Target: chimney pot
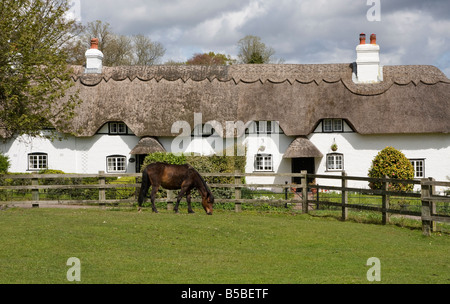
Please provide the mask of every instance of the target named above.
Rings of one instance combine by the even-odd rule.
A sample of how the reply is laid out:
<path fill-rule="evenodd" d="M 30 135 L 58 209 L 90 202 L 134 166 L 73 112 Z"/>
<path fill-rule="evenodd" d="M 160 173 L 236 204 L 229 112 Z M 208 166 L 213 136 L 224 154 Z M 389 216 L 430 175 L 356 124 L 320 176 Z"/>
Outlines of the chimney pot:
<path fill-rule="evenodd" d="M 376 44 L 376 34 L 371 34 L 370 39 L 370 44 Z"/>
<path fill-rule="evenodd" d="M 98 49 L 99 39 L 97 38 L 92 38 L 91 41 L 91 49 Z"/>
<path fill-rule="evenodd" d="M 366 42 L 366 35 L 363 33 L 361 33 L 360 36 L 359 40 L 360 38 L 360 44 L 365 44 Z"/>

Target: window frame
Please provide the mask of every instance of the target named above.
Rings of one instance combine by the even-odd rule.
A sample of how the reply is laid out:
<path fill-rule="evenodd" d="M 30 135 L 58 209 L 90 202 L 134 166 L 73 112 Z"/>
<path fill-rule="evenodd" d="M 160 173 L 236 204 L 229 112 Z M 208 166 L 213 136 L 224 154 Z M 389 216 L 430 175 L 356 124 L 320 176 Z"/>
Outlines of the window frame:
<path fill-rule="evenodd" d="M 110 155 L 106 157 L 106 172 L 109 173 L 126 173 L 127 171 L 127 157 L 123 155 Z M 121 158 L 123 159 L 123 169 L 119 169 L 119 166 L 118 159 Z M 112 169 L 110 169 L 110 159 L 114 159 L 114 163 Z"/>
<path fill-rule="evenodd" d="M 325 133 L 340 133 L 344 132 L 344 119 L 336 118 L 327 118 L 322 120 L 322 132 Z"/>
<path fill-rule="evenodd" d="M 326 155 L 326 171 L 331 172 L 339 172 L 344 171 L 344 155 L 341 153 L 330 153 Z M 329 161 L 331 157 L 332 159 L 332 166 L 331 168 L 330 163 Z M 340 165 L 340 168 L 338 168 L 339 166 Z M 339 158 L 339 162 L 338 160 Z"/>
<path fill-rule="evenodd" d="M 254 155 L 254 171 L 257 172 L 273 172 L 273 155 L 271 154 L 263 154 L 259 153 Z"/>
<path fill-rule="evenodd" d="M 212 136 L 216 134 L 216 130 L 214 128 L 211 124 L 207 123 L 208 124 L 199 124 L 194 127 L 191 133 L 191 137 L 208 137 Z"/>
<path fill-rule="evenodd" d="M 128 133 L 128 129 L 127 125 L 123 122 L 117 121 L 119 122 L 109 122 L 108 125 L 108 134 L 111 135 L 127 135 Z M 122 127 L 122 131 L 121 129 Z"/>
<path fill-rule="evenodd" d="M 27 154 L 27 165 L 28 167 L 27 171 L 39 171 L 48 169 L 48 154 L 43 152 L 35 152 Z M 31 166 L 32 163 L 31 158 L 34 158 L 37 157 L 36 161 L 37 165 L 37 167 Z M 44 163 L 45 161 L 45 166 L 40 166 L 41 163 Z M 41 159 L 42 157 L 42 161 Z"/>
<path fill-rule="evenodd" d="M 274 120 L 262 120 L 260 121 L 252 121 L 245 129 L 245 134 L 269 135 L 272 134 L 284 134 L 284 132 L 279 125 L 279 122 Z"/>
<path fill-rule="evenodd" d="M 425 178 L 425 159 L 423 158 L 417 158 L 413 159 L 409 159 L 409 160 L 413 167 L 414 171 L 414 178 L 417 179 Z M 416 170 L 418 162 L 419 164 L 420 162 L 421 171 L 418 171 Z M 418 173 L 421 172 L 421 176 L 418 176 Z"/>

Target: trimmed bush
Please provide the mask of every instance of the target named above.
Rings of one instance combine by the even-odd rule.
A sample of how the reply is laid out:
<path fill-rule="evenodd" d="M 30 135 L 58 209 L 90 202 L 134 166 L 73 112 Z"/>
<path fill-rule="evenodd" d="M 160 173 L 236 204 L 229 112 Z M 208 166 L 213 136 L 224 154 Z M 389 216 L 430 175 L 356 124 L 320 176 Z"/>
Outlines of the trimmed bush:
<path fill-rule="evenodd" d="M 0 153 L 0 174 L 6 174 L 8 171 L 10 167 L 10 164 L 9 157 Z"/>
<path fill-rule="evenodd" d="M 414 179 L 414 168 L 410 162 L 402 152 L 392 147 L 387 147 L 379 152 L 372 162 L 372 166 L 369 170 L 368 176 L 372 178 L 382 178 L 386 176 L 390 178 L 399 179 Z M 410 191 L 414 188 L 412 184 L 393 183 L 389 185 L 389 191 Z M 382 182 L 371 182 L 368 186 L 372 189 L 382 189 Z"/>
<path fill-rule="evenodd" d="M 141 171 L 148 165 L 155 162 L 162 162 L 170 164 L 176 164 L 180 165 L 182 164 L 186 164 L 186 157 L 184 154 L 178 155 L 172 153 L 158 152 L 154 152 L 156 153 L 151 153 L 146 156 L 144 160 L 144 162 L 142 166 Z"/>

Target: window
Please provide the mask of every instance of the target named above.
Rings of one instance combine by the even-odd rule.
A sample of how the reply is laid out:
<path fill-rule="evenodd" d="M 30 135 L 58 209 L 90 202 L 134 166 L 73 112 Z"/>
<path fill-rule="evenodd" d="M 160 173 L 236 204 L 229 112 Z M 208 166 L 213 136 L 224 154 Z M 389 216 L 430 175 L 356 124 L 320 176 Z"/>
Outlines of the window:
<path fill-rule="evenodd" d="M 279 126 L 278 122 L 274 121 L 254 121 L 245 129 L 245 134 L 272 134 L 274 133 L 283 134 L 282 130 Z"/>
<path fill-rule="evenodd" d="M 270 154 L 258 154 L 256 155 L 255 156 L 255 171 L 273 171 L 273 164 L 272 155 Z"/>
<path fill-rule="evenodd" d="M 413 165 L 414 171 L 414 178 L 424 178 L 425 176 L 425 160 L 423 159 L 410 159 L 411 164 Z"/>
<path fill-rule="evenodd" d="M 208 137 L 214 134 L 215 133 L 215 129 L 213 128 L 211 124 L 200 124 L 195 126 L 192 132 L 192 136 L 197 136 Z"/>
<path fill-rule="evenodd" d="M 323 124 L 322 126 L 323 132 L 343 132 L 343 120 L 341 119 L 325 119 L 323 120 Z"/>
<path fill-rule="evenodd" d="M 331 154 L 327 154 L 326 163 L 327 161 L 326 165 L 327 171 L 340 171 L 344 170 L 343 154 L 333 153 Z"/>
<path fill-rule="evenodd" d="M 37 171 L 45 169 L 49 168 L 48 167 L 48 155 L 45 153 L 32 153 L 28 154 L 28 170 L 33 171 Z"/>
<path fill-rule="evenodd" d="M 121 155 L 113 155 L 107 157 L 107 172 L 110 173 L 122 173 L 126 172 L 126 157 Z"/>
<path fill-rule="evenodd" d="M 254 121 L 255 127 L 255 133 L 260 134 L 268 134 L 272 133 L 272 122 L 270 121 L 256 121 L 255 123 Z"/>
<path fill-rule="evenodd" d="M 109 134 L 119 135 L 122 134 L 127 134 L 128 132 L 126 124 L 122 122 L 110 122 L 109 125 Z"/>

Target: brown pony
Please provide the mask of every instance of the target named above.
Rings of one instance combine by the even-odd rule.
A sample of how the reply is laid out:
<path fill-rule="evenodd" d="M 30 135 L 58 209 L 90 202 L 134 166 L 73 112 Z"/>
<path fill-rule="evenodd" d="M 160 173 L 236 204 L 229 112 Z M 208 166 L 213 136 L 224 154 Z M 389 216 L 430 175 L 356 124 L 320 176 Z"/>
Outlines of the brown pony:
<path fill-rule="evenodd" d="M 179 204 L 182 197 L 185 193 L 187 200 L 189 213 L 194 213 L 191 206 L 191 200 L 190 191 L 195 188 L 198 190 L 202 197 L 202 204 L 205 211 L 208 215 L 212 215 L 213 209 L 214 198 L 206 183 L 199 173 L 190 165 L 175 165 L 158 162 L 148 165 L 143 171 L 141 188 L 138 200 L 139 210 L 140 210 L 150 186 L 152 186 L 151 196 L 152 208 L 153 212 L 157 213 L 158 212 L 155 206 L 155 195 L 161 185 L 164 189 L 173 190 L 181 189 L 177 197 L 177 201 L 174 210 L 177 214 Z"/>

